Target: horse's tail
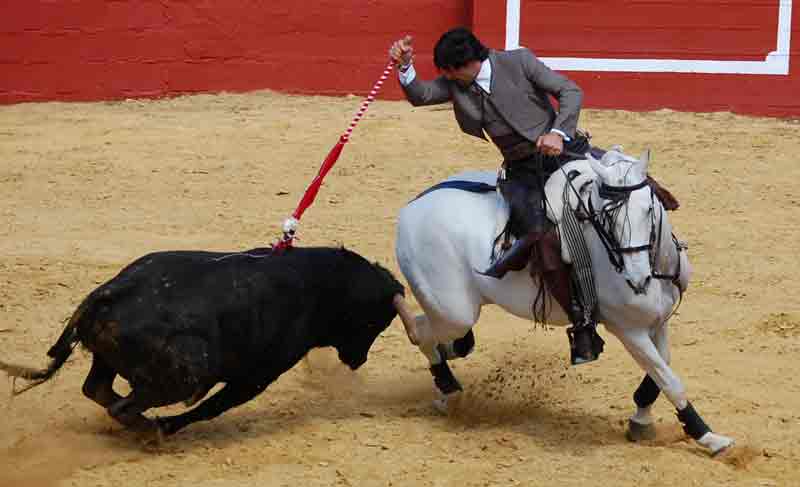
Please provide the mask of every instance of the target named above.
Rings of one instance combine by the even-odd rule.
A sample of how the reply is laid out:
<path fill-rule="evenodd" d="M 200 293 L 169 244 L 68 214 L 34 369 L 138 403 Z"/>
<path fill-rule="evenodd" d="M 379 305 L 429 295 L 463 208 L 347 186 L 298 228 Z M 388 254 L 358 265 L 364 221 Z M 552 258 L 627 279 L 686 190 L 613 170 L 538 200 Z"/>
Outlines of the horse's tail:
<path fill-rule="evenodd" d="M 95 295 L 93 292 L 81 303 L 71 317 L 62 333 L 56 342 L 46 354 L 52 359 L 46 368 L 36 369 L 25 366 L 5 362 L 0 359 L 0 369 L 15 379 L 20 378 L 31 382 L 21 388 L 12 390 L 13 395 L 18 395 L 51 379 L 64 364 L 70 356 L 79 339 L 78 328 L 81 321 L 87 317 L 87 312 L 95 301 Z"/>

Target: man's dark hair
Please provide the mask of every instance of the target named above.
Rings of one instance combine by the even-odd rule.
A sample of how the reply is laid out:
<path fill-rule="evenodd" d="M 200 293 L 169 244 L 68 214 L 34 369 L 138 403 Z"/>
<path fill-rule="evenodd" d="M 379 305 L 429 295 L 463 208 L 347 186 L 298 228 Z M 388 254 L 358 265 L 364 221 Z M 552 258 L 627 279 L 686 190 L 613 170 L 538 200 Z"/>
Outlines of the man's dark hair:
<path fill-rule="evenodd" d="M 472 61 L 484 61 L 488 56 L 489 51 L 477 38 L 470 30 L 462 27 L 458 27 L 444 33 L 434 47 L 434 64 L 440 69 L 457 69 L 462 67 Z"/>

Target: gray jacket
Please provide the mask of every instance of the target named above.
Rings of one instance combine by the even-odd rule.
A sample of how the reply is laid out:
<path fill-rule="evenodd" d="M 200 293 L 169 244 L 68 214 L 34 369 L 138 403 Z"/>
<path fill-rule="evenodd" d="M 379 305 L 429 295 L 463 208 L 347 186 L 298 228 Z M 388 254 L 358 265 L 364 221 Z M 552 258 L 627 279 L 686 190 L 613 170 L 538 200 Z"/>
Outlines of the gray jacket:
<path fill-rule="evenodd" d="M 577 126 L 583 95 L 582 91 L 574 82 L 551 70 L 525 47 L 511 51 L 490 50 L 488 58 L 492 66 L 491 85 L 489 99 L 508 124 L 522 136 L 533 142 L 540 136 L 554 128 L 562 131 L 570 137 L 574 137 Z M 441 76 L 432 81 L 424 81 L 417 78 L 403 88 L 407 99 L 414 106 L 439 104 L 452 101 L 456 118 L 462 131 L 473 136 L 485 138 L 482 128 L 481 107 L 469 93 L 468 88 Z M 555 111 L 547 96 L 551 93 L 559 102 L 559 112 Z"/>

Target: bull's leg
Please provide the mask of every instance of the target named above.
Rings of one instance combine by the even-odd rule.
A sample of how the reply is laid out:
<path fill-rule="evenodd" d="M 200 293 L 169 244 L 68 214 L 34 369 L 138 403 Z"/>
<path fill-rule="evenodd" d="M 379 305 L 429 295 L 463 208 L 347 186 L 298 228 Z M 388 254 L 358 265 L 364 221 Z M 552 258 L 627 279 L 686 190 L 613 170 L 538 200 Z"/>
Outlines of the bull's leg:
<path fill-rule="evenodd" d="M 154 395 L 142 392 L 134 389 L 128 396 L 121 398 L 111 405 L 107 410 L 110 416 L 131 430 L 139 432 L 153 432 L 157 431 L 157 423 L 149 418 L 145 417 L 142 413 L 148 409 L 165 405 L 160 401 L 154 400 Z"/>
<path fill-rule="evenodd" d="M 159 418 L 158 423 L 161 430 L 164 434 L 171 435 L 182 429 L 191 423 L 213 419 L 227 410 L 240 405 L 252 399 L 265 390 L 272 380 L 263 380 L 257 384 L 241 383 L 228 383 L 214 395 L 205 400 L 192 410 L 179 415 Z"/>
<path fill-rule="evenodd" d="M 733 444 L 733 439 L 713 433 L 687 399 L 683 384 L 659 352 L 655 344 L 646 329 L 618 330 L 615 326 L 608 329 L 617 336 L 632 356 L 665 394 L 676 408 L 678 419 L 682 423 L 684 431 L 713 454 L 717 454 Z"/>
<path fill-rule="evenodd" d="M 90 399 L 102 406 L 108 408 L 122 398 L 113 390 L 113 381 L 117 374 L 105 361 L 96 354 L 93 354 L 93 360 L 91 368 L 82 388 L 83 394 Z"/>

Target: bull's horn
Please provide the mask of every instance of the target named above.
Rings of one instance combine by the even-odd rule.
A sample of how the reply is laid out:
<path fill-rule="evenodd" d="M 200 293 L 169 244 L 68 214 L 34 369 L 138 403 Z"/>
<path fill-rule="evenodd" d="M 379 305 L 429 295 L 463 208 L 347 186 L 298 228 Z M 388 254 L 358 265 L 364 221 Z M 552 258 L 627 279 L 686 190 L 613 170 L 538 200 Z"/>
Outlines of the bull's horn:
<path fill-rule="evenodd" d="M 418 346 L 418 339 L 416 323 L 416 319 L 410 310 L 405 300 L 404 296 L 400 294 L 396 294 L 393 299 L 393 303 L 403 323 L 407 335 L 411 343 Z"/>

